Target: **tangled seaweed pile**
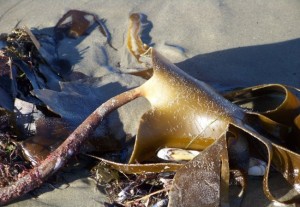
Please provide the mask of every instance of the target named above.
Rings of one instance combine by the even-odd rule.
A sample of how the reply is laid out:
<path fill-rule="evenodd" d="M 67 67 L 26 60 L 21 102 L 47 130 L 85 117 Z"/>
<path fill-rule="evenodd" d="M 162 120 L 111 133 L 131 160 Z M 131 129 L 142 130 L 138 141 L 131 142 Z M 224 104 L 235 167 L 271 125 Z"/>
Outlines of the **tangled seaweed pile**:
<path fill-rule="evenodd" d="M 140 97 L 147 98 L 152 108 L 143 114 L 136 136 L 133 151 L 127 164 L 112 161 L 98 157 L 101 162 L 93 171 L 97 181 L 106 187 L 106 191 L 116 205 L 139 206 L 225 206 L 230 204 L 229 193 L 230 175 L 237 178 L 242 188 L 240 192 L 230 197 L 240 201 L 247 186 L 247 175 L 250 159 L 254 157 L 267 163 L 263 172 L 263 188 L 266 196 L 271 200 L 283 203 L 299 202 L 300 166 L 299 144 L 300 130 L 300 110 L 299 89 L 279 84 L 267 84 L 229 92 L 221 95 L 205 83 L 188 75 L 169 61 L 153 48 L 143 43 L 141 38 L 142 26 L 142 14 L 131 14 L 126 46 L 138 63 L 144 65 L 144 70 L 133 74 L 147 79 L 143 84 L 111 97 L 107 100 L 98 100 L 101 105 L 81 123 L 74 126 L 64 113 L 52 103 L 53 81 L 64 81 L 64 73 L 59 72 L 59 64 L 51 65 L 51 58 L 33 34 L 27 29 L 17 29 L 10 35 L 6 35 L 7 49 L 2 51 L 1 78 L 6 81 L 6 90 L 0 91 L 7 100 L 0 103 L 6 113 L 10 110 L 9 118 L 16 131 L 28 132 L 25 137 L 16 139 L 12 142 L 4 136 L 1 145 L 4 156 L 0 157 L 2 169 L 11 173 L 2 173 L 2 178 L 10 181 L 1 181 L 0 200 L 2 205 L 40 186 L 48 177 L 56 172 L 67 163 L 69 159 L 78 153 L 104 119 L 109 114 L 120 107 Z M 116 50 L 111 43 L 111 37 L 103 22 L 99 20 L 96 15 L 72 9 L 58 23 L 55 28 L 55 43 L 65 35 L 78 38 L 97 24 L 101 33 L 106 37 L 108 46 Z M 276 198 L 269 188 L 269 179 L 271 167 L 281 173 L 297 195 L 286 198 Z M 185 161 L 166 162 L 159 159 L 158 153 L 163 148 L 191 150 L 199 152 Z M 14 157 L 20 156 L 15 149 L 16 144 L 23 151 L 23 159 L 32 162 L 32 169 L 22 171 Z M 11 113 L 14 108 L 18 108 L 17 99 L 31 103 L 31 110 L 29 114 L 21 110 L 17 113 Z M 118 148 L 113 139 L 108 144 L 110 150 Z M 31 117 L 20 123 L 16 116 Z M 44 140 L 51 130 L 51 141 Z M 86 19 L 85 15 L 93 17 L 91 22 Z M 33 115 L 42 112 L 43 118 Z M 35 129 L 35 136 L 28 138 Z M 72 21 L 64 23 L 69 16 Z M 6 131 L 1 126 L 1 135 Z M 105 143 L 101 142 L 100 147 L 104 148 Z M 172 154 L 167 157 L 179 157 Z M 76 118 L 76 113 L 70 117 Z M 36 128 L 30 127 L 34 123 Z"/>

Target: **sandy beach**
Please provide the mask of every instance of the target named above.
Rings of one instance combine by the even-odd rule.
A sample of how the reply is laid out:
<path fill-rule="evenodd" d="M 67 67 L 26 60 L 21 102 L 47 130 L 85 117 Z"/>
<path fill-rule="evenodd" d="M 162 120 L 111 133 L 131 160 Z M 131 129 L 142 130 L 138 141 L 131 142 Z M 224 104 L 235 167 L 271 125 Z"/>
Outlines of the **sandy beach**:
<path fill-rule="evenodd" d="M 142 13 L 146 20 L 146 27 L 149 32 L 145 39 L 146 43 L 152 46 L 172 62 L 192 76 L 208 83 L 219 91 L 268 83 L 280 83 L 300 88 L 300 29 L 299 25 L 300 15 L 300 2 L 296 0 L 273 1 L 227 1 L 221 0 L 203 1 L 189 0 L 185 1 L 157 0 L 144 1 L 140 0 L 125 0 L 121 1 L 105 0 L 75 1 L 76 0 L 54 1 L 30 0 L 32 1 L 0 0 L 0 33 L 9 33 L 16 25 L 19 27 L 26 26 L 36 35 L 53 35 L 53 28 L 62 16 L 70 9 L 80 10 L 96 14 L 100 18 L 106 20 L 105 24 L 111 36 L 111 43 L 114 48 L 106 44 L 106 38 L 97 30 L 93 30 L 83 39 L 60 43 L 58 47 L 58 56 L 68 61 L 69 66 L 73 71 L 77 71 L 89 77 L 98 78 L 113 72 L 129 72 L 135 70 L 137 65 L 130 56 L 125 43 L 129 21 L 128 18 L 131 13 Z M 108 200 L 103 193 L 96 189 L 96 183 L 89 177 L 90 173 L 83 167 L 75 167 L 61 173 L 67 180 L 54 189 L 47 184 L 37 191 L 38 197 L 29 195 L 7 206 L 15 207 L 20 206 L 53 206 L 67 207 L 72 206 L 103 206 Z M 262 178 L 253 178 L 242 206 L 275 206 L 263 196 L 261 185 Z M 136 122 L 146 108 L 135 109 L 133 105 L 119 111 L 126 133 L 134 134 L 137 127 Z M 123 82 L 116 79 L 111 80 L 123 86 L 122 90 L 136 86 L 144 81 L 139 79 L 127 79 Z M 281 194 L 282 190 L 275 185 L 274 189 L 275 193 Z M 111 128 L 123 128 L 123 126 L 111 124 Z M 129 110 L 129 114 L 135 113 L 134 118 L 126 116 Z M 278 176 L 276 174 L 270 179 L 276 181 Z M 116 131 L 116 136 L 124 136 Z"/>

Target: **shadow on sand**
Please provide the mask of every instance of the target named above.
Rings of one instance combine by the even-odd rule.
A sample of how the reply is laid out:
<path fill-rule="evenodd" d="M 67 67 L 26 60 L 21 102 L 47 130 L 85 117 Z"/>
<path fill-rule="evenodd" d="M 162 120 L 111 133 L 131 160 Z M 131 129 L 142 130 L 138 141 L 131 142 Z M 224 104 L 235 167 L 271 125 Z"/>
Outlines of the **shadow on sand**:
<path fill-rule="evenodd" d="M 278 83 L 291 85 L 300 88 L 300 38 L 277 43 L 261 45 L 236 48 L 204 54 L 198 55 L 177 64 L 181 69 L 198 79 L 206 82 L 217 88 L 221 87 L 230 87 L 259 85 L 265 83 Z"/>

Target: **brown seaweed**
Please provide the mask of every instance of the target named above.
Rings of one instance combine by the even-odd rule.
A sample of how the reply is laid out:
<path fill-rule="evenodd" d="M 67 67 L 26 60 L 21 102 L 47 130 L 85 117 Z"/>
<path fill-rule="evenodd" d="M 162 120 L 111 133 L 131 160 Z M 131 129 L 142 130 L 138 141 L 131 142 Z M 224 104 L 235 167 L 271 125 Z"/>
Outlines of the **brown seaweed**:
<path fill-rule="evenodd" d="M 173 182 L 173 186 L 170 192 L 169 199 L 169 206 L 201 206 L 205 207 L 216 206 L 224 206 L 228 205 L 228 197 L 229 173 L 226 134 L 223 134 L 214 144 L 209 147 L 198 156 L 177 171 Z"/>
<path fill-rule="evenodd" d="M 139 97 L 144 97 L 151 103 L 152 109 L 144 114 L 140 123 L 134 148 L 129 164 L 122 164 L 102 159 L 102 162 L 124 173 L 137 173 L 171 171 L 177 171 L 171 191 L 169 206 L 188 206 L 202 204 L 202 206 L 209 206 L 228 205 L 229 172 L 230 150 L 240 147 L 235 140 L 245 140 L 249 143 L 250 153 L 266 161 L 267 165 L 263 183 L 264 192 L 270 200 L 285 203 L 299 202 L 298 196 L 285 200 L 275 198 L 269 188 L 269 177 L 271 165 L 284 177 L 299 194 L 300 174 L 300 155 L 288 148 L 290 142 L 299 131 L 299 123 L 300 101 L 287 87 L 277 84 L 258 86 L 238 91 L 222 96 L 215 91 L 207 84 L 188 75 L 161 55 L 155 49 L 144 46 L 138 34 L 139 28 L 139 16 L 135 15 L 131 17 L 133 24 L 129 32 L 130 40 L 128 46 L 130 50 L 137 59 L 153 68 L 153 76 L 142 85 L 112 98 L 103 104 L 92 114 L 55 150 L 43 161 L 13 185 L 0 190 L 1 204 L 40 185 L 48 176 L 54 173 L 67 162 L 69 158 L 79 151 L 81 145 L 104 118 L 113 110 Z M 162 147 L 172 147 L 202 151 L 199 155 L 186 164 L 165 163 L 146 163 L 154 159 L 157 151 Z M 268 103 L 272 103 L 271 108 L 266 107 L 266 99 Z M 191 178 L 185 179 L 191 173 Z"/>
<path fill-rule="evenodd" d="M 204 150 L 199 156 L 206 153 L 214 159 L 215 153 L 206 152 L 208 146 L 214 146 L 224 132 L 228 131 L 238 139 L 243 139 L 238 135 L 246 132 L 248 141 L 257 143 L 261 146 L 262 152 L 262 158 L 266 160 L 268 164 L 264 178 L 264 186 L 265 192 L 269 199 L 276 200 L 269 191 L 268 186 L 268 182 L 269 172 L 271 164 L 280 172 L 284 174 L 284 176 L 292 185 L 297 186 L 299 183 L 299 177 L 294 173 L 300 165 L 299 160 L 299 155 L 279 145 L 273 143 L 267 136 L 268 134 L 272 135 L 272 129 L 278 129 L 273 134 L 278 131 L 283 124 L 277 124 L 268 117 L 258 113 L 241 108 L 222 97 L 206 84 L 187 75 L 153 49 L 151 47 L 144 56 L 152 59 L 154 74 L 146 83 L 134 90 L 136 95 L 131 95 L 130 99 L 135 97 L 142 96 L 148 99 L 152 106 L 152 110 L 145 114 L 142 118 L 138 132 L 134 150 L 128 165 L 115 163 L 103 160 L 102 161 L 125 173 L 137 173 L 171 171 L 176 170 L 183 165 L 170 163 L 148 164 L 139 164 L 155 157 L 155 153 L 161 146 L 182 148 Z M 289 99 L 284 99 L 284 102 L 274 109 L 281 110 L 290 110 L 290 107 L 282 107 L 282 105 L 288 106 Z M 297 102 L 296 97 L 291 95 L 287 90 L 284 90 L 288 96 Z M 111 102 L 121 104 L 114 97 Z M 260 123 L 258 130 L 253 123 Z M 263 131 L 263 135 L 259 134 L 257 130 Z M 216 196 L 216 203 L 220 197 Z M 211 174 L 215 172 L 212 168 Z M 291 202 L 291 200 L 281 202 Z"/>
<path fill-rule="evenodd" d="M 111 35 L 105 24 L 105 20 L 101 19 L 99 19 L 97 15 L 92 13 L 87 12 L 78 10 L 70 10 L 56 23 L 55 30 L 56 36 L 59 40 L 61 38 L 60 35 L 66 33 L 69 37 L 73 38 L 77 38 L 81 36 L 86 34 L 91 27 L 96 23 L 98 26 L 100 32 L 105 38 L 106 36 L 107 41 L 106 41 L 109 46 L 115 50 L 117 50 L 116 48 L 112 46 L 111 39 Z M 88 17 L 92 17 L 92 20 L 89 20 Z M 67 20 L 72 19 L 69 21 Z"/>
<path fill-rule="evenodd" d="M 146 52 L 149 47 L 148 45 L 144 44 L 140 37 L 141 35 L 142 30 L 141 19 L 141 14 L 139 13 L 134 13 L 129 16 L 130 22 L 127 34 L 127 47 L 131 54 L 134 55 L 137 60 L 141 63 L 140 58 L 141 54 L 143 54 Z"/>

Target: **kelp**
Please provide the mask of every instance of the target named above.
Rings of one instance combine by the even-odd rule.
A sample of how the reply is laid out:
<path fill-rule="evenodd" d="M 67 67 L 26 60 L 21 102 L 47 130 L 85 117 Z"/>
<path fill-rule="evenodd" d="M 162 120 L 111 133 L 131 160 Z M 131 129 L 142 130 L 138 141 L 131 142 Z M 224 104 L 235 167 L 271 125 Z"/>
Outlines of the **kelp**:
<path fill-rule="evenodd" d="M 172 188 L 169 197 L 169 206 L 204 206 L 202 207 L 211 206 L 229 206 L 228 196 L 229 174 L 226 132 L 213 144 L 209 147 L 198 156 L 178 170 L 175 175 Z"/>
<path fill-rule="evenodd" d="M 23 141 L 19 142 L 19 144 L 22 149 L 24 157 L 28 160 L 34 165 L 36 165 L 43 160 L 48 156 L 50 152 L 57 148 L 71 132 L 69 127 L 67 123 L 58 118 L 40 118 L 35 122 L 36 126 L 36 131 L 37 131 L 35 135 Z"/>
<path fill-rule="evenodd" d="M 130 159 L 129 163 L 141 162 L 154 156 L 156 151 L 162 146 L 189 149 L 203 150 L 212 144 L 227 128 L 229 123 L 233 122 L 234 118 L 243 119 L 243 114 L 241 109 L 233 105 L 228 101 L 217 94 L 214 90 L 204 83 L 197 81 L 192 77 L 188 76 L 153 49 L 150 49 L 146 55 L 152 58 L 154 74 L 147 82 L 140 87 L 143 95 L 152 105 L 152 110 L 143 115 L 138 132 L 133 153 Z"/>
<path fill-rule="evenodd" d="M 278 104 L 269 110 L 261 111 L 261 113 L 243 109 L 229 102 L 215 92 L 208 86 L 204 83 L 194 79 L 185 74 L 176 67 L 161 56 L 155 50 L 150 49 L 146 55 L 151 56 L 153 65 L 154 75 L 143 85 L 140 88 L 144 97 L 148 99 L 153 108 L 142 117 L 135 144 L 134 150 L 130 159 L 129 163 L 143 162 L 152 158 L 160 147 L 173 147 L 191 149 L 204 150 L 218 139 L 222 133 L 229 130 L 234 134 L 237 139 L 242 139 L 239 134 L 247 133 L 247 141 L 254 144 L 259 144 L 261 149 L 260 157 L 268 162 L 267 168 L 264 177 L 264 189 L 265 193 L 270 200 L 277 200 L 272 195 L 268 187 L 268 182 L 269 172 L 271 164 L 296 188 L 299 183 L 297 171 L 300 165 L 299 160 L 300 156 L 296 153 L 272 142 L 284 144 L 281 140 L 288 139 L 287 135 L 291 135 L 291 130 L 299 130 L 295 128 L 290 129 L 288 123 L 292 123 L 288 119 L 289 117 L 293 121 L 299 112 L 299 100 L 285 87 L 281 85 L 272 85 L 256 87 L 261 88 L 265 90 L 274 88 L 280 92 L 279 95 L 283 95 L 283 102 Z M 276 122 L 280 113 L 286 117 L 280 120 L 281 123 Z M 292 199 L 291 200 L 281 201 L 287 203 L 296 201 Z M 196 200 L 200 197 L 197 196 L 192 199 Z M 279 136 L 276 141 L 274 135 Z M 213 152 L 210 156 L 216 156 Z M 270 119 L 274 117 L 276 121 Z M 169 162 L 166 166 L 170 166 Z"/>
<path fill-rule="evenodd" d="M 111 35 L 105 24 L 105 20 L 101 19 L 99 19 L 97 15 L 92 13 L 87 12 L 78 10 L 68 10 L 70 11 L 66 12 L 63 16 L 57 23 L 54 30 L 55 31 L 56 39 L 59 40 L 63 37 L 60 37 L 65 34 L 69 37 L 74 38 L 78 38 L 83 35 L 86 35 L 90 29 L 91 29 L 96 25 L 98 26 L 99 30 L 104 37 L 106 37 L 108 45 L 115 50 L 117 50 L 116 48 L 112 46 L 111 39 Z"/>
<path fill-rule="evenodd" d="M 145 33 L 145 29 L 143 24 L 148 24 L 142 21 L 145 17 L 144 18 L 144 14 L 138 13 L 132 13 L 129 18 L 129 24 L 127 33 L 126 44 L 128 49 L 130 53 L 134 56 L 138 63 L 143 64 L 146 69 L 128 73 L 134 75 L 141 77 L 145 79 L 149 79 L 153 75 L 153 71 L 150 65 L 144 64 L 146 63 L 141 60 L 140 61 L 141 55 L 141 54 L 145 53 L 149 47 L 147 44 L 144 44 L 141 38 L 142 34 Z"/>
<path fill-rule="evenodd" d="M 143 57 L 149 61 L 148 64 L 152 64 L 154 73 L 152 77 L 142 85 L 134 90 L 138 97 L 143 96 L 151 103 L 152 109 L 143 115 L 139 128 L 133 152 L 128 165 L 102 160 L 116 169 L 125 173 L 137 173 L 171 171 L 179 169 L 183 164 L 168 163 L 140 164 L 154 159 L 157 151 L 162 147 L 173 147 L 187 149 L 192 149 L 202 151 L 191 163 L 198 160 L 205 153 L 207 157 L 202 162 L 207 162 L 211 159 L 215 159 L 214 163 L 224 163 L 221 165 L 215 165 L 215 167 L 206 169 L 208 174 L 210 173 L 214 174 L 222 169 L 228 169 L 220 174 L 226 174 L 226 180 L 219 178 L 219 183 L 214 182 L 219 186 L 223 183 L 228 184 L 229 168 L 228 163 L 222 161 L 222 156 L 216 156 L 215 152 L 207 152 L 209 146 L 214 146 L 222 135 L 228 131 L 236 139 L 247 139 L 249 143 L 254 145 L 258 144 L 261 148 L 260 157 L 268 162 L 264 179 L 264 190 L 269 199 L 274 200 L 278 200 L 273 197 L 268 188 L 268 180 L 271 163 L 279 172 L 284 173 L 284 176 L 292 185 L 297 186 L 299 183 L 299 175 L 295 174 L 300 165 L 299 160 L 299 155 L 279 145 L 275 144 L 270 140 L 276 135 L 289 134 L 287 130 L 288 126 L 282 125 L 289 122 L 278 123 L 263 114 L 244 109 L 232 103 L 217 93 L 206 84 L 187 75 L 157 52 L 151 47 Z M 269 87 L 274 88 L 279 87 L 280 91 L 284 94 L 283 103 L 277 105 L 271 110 L 264 111 L 267 115 L 273 114 L 280 109 L 284 114 L 292 108 L 297 115 L 298 110 L 297 105 L 300 101 L 283 86 L 279 85 L 269 85 L 261 88 Z M 241 91 L 224 97 L 233 100 L 238 98 L 237 94 L 243 94 Z M 225 136 L 225 140 L 230 143 L 229 148 L 234 149 L 236 142 L 229 142 L 229 138 Z M 225 145 L 218 145 L 220 151 L 227 150 Z M 192 198 L 196 202 L 200 200 L 199 195 Z M 197 180 L 198 185 L 207 181 Z M 213 198 L 217 201 L 221 197 L 217 196 Z M 293 119 L 296 115 L 291 116 L 292 113 L 287 114 Z M 221 189 L 226 189 L 222 193 L 226 193 L 228 186 Z M 189 164 L 184 165 L 192 168 L 193 165 Z M 295 200 L 290 200 L 286 201 L 281 201 L 289 203 Z M 278 142 L 285 137 L 279 137 Z M 191 169 L 184 172 L 189 174 Z M 174 186 L 176 186 L 176 175 Z M 278 133 L 282 131 L 286 133 Z M 247 136 L 239 136 L 245 134 Z"/>
<path fill-rule="evenodd" d="M 140 55 L 146 52 L 149 47 L 148 45 L 144 44 L 140 37 L 142 32 L 142 24 L 141 20 L 142 18 L 142 14 L 138 13 L 134 13 L 130 15 L 130 21 L 129 28 L 127 34 L 127 47 L 132 55 L 141 63 L 140 59 Z"/>
<path fill-rule="evenodd" d="M 51 81 L 48 74 L 53 73 L 53 79 L 57 79 L 58 75 L 54 73 L 48 65 L 45 56 L 45 52 L 41 47 L 38 41 L 28 28 L 24 27 L 25 28 L 16 28 L 10 33 L 5 36 L 5 41 L 6 45 L 1 51 L 1 59 L 7 59 L 6 66 L 1 64 L 1 68 L 3 73 L 8 69 L 7 77 L 1 77 L 1 83 L 2 87 L 7 91 L 11 99 L 9 104 L 13 105 L 14 100 L 16 97 L 20 98 L 29 102 L 33 102 L 38 104 L 38 100 L 35 97 L 31 96 L 30 91 L 33 89 L 47 88 Z M 4 107 L 12 111 L 13 111 L 13 107 Z"/>
<path fill-rule="evenodd" d="M 80 146 L 108 114 L 119 107 L 139 97 L 145 97 L 150 103 L 152 108 L 142 116 L 136 138 L 133 151 L 128 164 L 122 164 L 102 159 L 102 162 L 124 173 L 135 173 L 177 171 L 169 197 L 169 206 L 191 206 L 195 205 L 208 206 L 225 206 L 229 204 L 228 195 L 230 167 L 240 168 L 243 172 L 250 155 L 265 160 L 267 164 L 263 182 L 263 188 L 266 195 L 270 200 L 285 203 L 299 202 L 299 197 L 282 200 L 274 197 L 269 188 L 269 177 L 271 165 L 284 177 L 299 194 L 300 174 L 299 176 L 300 155 L 296 152 L 297 148 L 292 150 L 288 148 L 291 142 L 296 139 L 295 134 L 299 134 L 299 125 L 300 101 L 286 86 L 275 84 L 257 86 L 228 93 L 223 96 L 219 94 L 207 84 L 188 75 L 161 55 L 155 49 L 146 47 L 138 36 L 137 29 L 139 20 L 137 15 L 131 18 L 135 25 L 130 27 L 128 35 L 132 36 L 131 40 L 141 49 L 134 49 L 133 43 L 128 44 L 129 49 L 138 60 L 153 69 L 153 75 L 145 83 L 138 87 L 111 98 L 97 109 L 55 150 L 18 183 L 13 187 L 2 189 L 1 196 L 3 204 L 16 194 L 16 189 L 21 188 L 27 191 L 37 186 L 66 163 L 69 158 L 79 151 Z M 192 160 L 185 164 L 171 163 L 158 163 L 156 156 L 157 151 L 164 147 L 188 149 L 201 151 L 201 153 Z M 239 157 L 231 157 L 232 152 L 238 153 Z"/>

